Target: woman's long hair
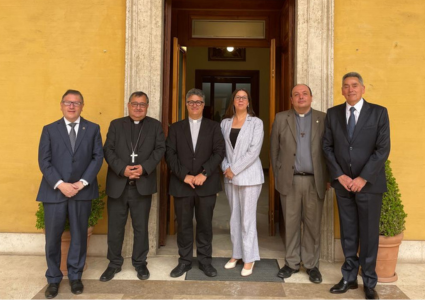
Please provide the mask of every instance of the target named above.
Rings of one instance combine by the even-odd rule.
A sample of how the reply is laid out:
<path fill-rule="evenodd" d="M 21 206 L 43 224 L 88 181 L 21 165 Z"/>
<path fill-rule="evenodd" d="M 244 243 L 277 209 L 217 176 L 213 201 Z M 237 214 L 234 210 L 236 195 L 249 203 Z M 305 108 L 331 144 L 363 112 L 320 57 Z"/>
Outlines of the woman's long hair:
<path fill-rule="evenodd" d="M 232 118 L 235 114 L 234 101 L 236 94 L 240 91 L 244 91 L 247 95 L 248 99 L 248 103 L 247 112 L 249 116 L 255 117 L 256 115 L 253 109 L 252 104 L 252 99 L 250 94 L 246 89 L 240 88 L 241 89 L 236 89 L 232 94 L 231 100 L 229 103 L 229 105 L 226 111 L 223 119 L 228 118 Z"/>

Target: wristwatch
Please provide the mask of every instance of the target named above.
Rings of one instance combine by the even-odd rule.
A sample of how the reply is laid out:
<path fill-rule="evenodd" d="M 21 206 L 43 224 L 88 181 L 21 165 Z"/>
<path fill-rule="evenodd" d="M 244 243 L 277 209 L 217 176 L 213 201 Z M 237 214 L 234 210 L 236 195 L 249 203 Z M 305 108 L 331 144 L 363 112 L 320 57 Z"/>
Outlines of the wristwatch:
<path fill-rule="evenodd" d="M 203 169 L 202 174 L 206 177 L 208 177 L 208 175 L 205 169 L 204 171 Z"/>

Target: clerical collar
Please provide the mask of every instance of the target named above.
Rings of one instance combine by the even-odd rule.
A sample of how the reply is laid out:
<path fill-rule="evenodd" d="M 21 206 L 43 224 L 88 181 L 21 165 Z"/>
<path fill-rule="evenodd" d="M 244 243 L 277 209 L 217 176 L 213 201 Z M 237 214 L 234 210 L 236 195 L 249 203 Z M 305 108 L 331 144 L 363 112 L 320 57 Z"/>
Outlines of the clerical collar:
<path fill-rule="evenodd" d="M 312 110 L 310 107 L 310 110 L 305 114 L 301 114 L 297 113 L 295 109 L 294 110 L 294 111 L 296 115 L 297 116 L 303 118 L 310 115 Z"/>
<path fill-rule="evenodd" d="M 194 123 L 192 124 L 197 124 L 197 123 L 202 121 L 202 117 L 196 120 L 193 119 L 189 117 L 189 122 Z"/>
<path fill-rule="evenodd" d="M 143 122 L 144 118 L 143 119 L 138 121 L 134 120 L 129 116 L 130 119 L 132 123 L 136 124 L 137 125 L 142 122 Z"/>
<path fill-rule="evenodd" d="M 80 122 L 81 117 L 79 117 L 73 122 L 71 122 L 64 117 L 65 124 L 67 125 L 72 123 L 76 123 L 79 124 Z"/>

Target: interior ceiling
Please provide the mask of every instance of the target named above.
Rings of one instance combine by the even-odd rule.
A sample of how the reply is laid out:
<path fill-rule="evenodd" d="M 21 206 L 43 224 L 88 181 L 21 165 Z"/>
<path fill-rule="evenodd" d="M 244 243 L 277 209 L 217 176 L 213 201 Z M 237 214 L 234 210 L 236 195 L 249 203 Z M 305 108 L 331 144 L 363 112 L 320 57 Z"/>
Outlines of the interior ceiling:
<path fill-rule="evenodd" d="M 283 6 L 285 0 L 213 0 L 215 1 L 207 0 L 171 0 L 173 9 L 209 9 L 232 10 L 280 10 Z"/>

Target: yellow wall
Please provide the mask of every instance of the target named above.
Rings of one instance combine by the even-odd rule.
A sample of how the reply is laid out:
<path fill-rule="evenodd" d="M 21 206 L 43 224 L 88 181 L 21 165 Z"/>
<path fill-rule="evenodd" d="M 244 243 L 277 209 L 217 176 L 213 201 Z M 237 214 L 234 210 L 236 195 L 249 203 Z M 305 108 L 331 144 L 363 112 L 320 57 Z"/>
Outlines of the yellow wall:
<path fill-rule="evenodd" d="M 334 77 L 334 100 L 335 104 L 343 103 L 344 99 L 340 91 L 342 75 L 350 71 L 357 71 L 363 76 L 366 88 L 365 100 L 388 107 L 390 118 L 392 146 L 390 157 L 392 168 L 400 189 L 405 209 L 408 215 L 405 234 L 405 240 L 425 240 L 425 204 L 424 197 L 425 183 L 423 173 L 425 169 L 425 61 L 425 1 L 406 1 L 402 2 L 394 0 L 355 1 L 335 0 L 335 35 L 334 54 L 335 62 Z"/>
<path fill-rule="evenodd" d="M 0 126 L 0 221 L 0 232 L 39 232 L 35 228 L 36 197 L 41 178 L 37 160 L 39 139 L 43 126 L 56 120 L 62 116 L 60 109 L 61 96 L 69 88 L 80 90 L 85 98 L 85 105 L 82 116 L 100 125 L 104 141 L 110 120 L 123 116 L 125 35 L 125 0 L 79 0 L 43 1 L 5 0 L 0 2 L 0 89 L 1 93 Z M 105 187 L 106 164 L 105 162 L 98 177 L 101 185 Z M 105 233 L 107 227 L 104 219 L 94 230 L 98 233 Z"/>
<path fill-rule="evenodd" d="M 260 156 L 263 167 L 268 169 L 269 165 L 269 136 L 268 132 L 269 128 L 269 85 L 270 79 L 269 75 L 270 65 L 270 48 L 246 48 L 246 62 L 212 61 L 208 61 L 208 47 L 189 47 L 187 53 L 187 91 L 195 86 L 195 70 L 201 69 L 210 70 L 258 70 L 260 73 L 260 81 L 259 90 L 260 99 L 259 103 L 260 111 L 258 116 L 263 120 L 265 135 L 262 150 Z"/>

